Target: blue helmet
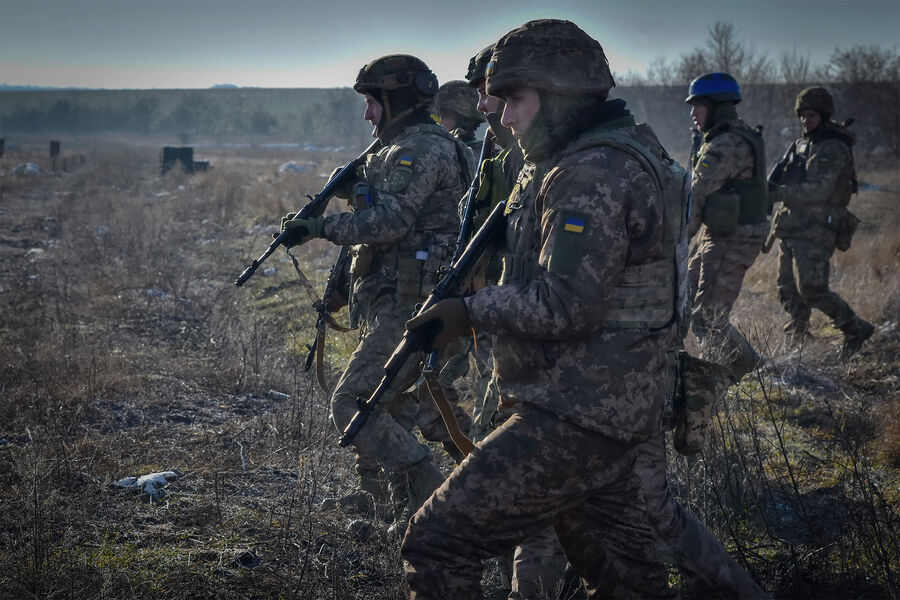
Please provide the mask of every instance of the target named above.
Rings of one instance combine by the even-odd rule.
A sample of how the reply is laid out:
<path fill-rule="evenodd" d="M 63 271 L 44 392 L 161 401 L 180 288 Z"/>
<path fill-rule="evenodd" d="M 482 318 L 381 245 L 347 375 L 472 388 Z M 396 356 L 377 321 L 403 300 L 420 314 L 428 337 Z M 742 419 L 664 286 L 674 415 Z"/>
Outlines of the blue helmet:
<path fill-rule="evenodd" d="M 740 88 L 734 77 L 727 73 L 718 72 L 703 75 L 693 80 L 689 87 L 689 94 L 685 101 L 686 103 L 690 103 L 698 98 L 705 97 L 715 102 L 733 102 L 737 103 L 741 101 L 741 95 Z"/>

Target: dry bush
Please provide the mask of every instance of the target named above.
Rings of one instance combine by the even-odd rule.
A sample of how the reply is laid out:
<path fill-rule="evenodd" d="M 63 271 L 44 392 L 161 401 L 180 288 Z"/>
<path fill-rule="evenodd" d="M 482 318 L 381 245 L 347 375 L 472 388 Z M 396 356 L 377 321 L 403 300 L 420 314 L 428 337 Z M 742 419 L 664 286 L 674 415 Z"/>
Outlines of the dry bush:
<path fill-rule="evenodd" d="M 268 244 L 282 214 L 298 208 L 321 187 L 331 169 L 353 157 L 339 153 L 314 154 L 274 149 L 224 149 L 209 156 L 213 169 L 190 176 L 176 170 L 160 177 L 155 148 L 106 143 L 93 146 L 87 165 L 76 171 L 12 182 L 3 177 L 4 205 L 0 211 L 0 359 L 3 365 L 0 414 L 0 597 L 122 598 L 154 594 L 173 598 L 258 597 L 395 599 L 406 595 L 397 543 L 379 535 L 362 542 L 346 531 L 352 515 L 318 508 L 321 498 L 346 491 L 353 485 L 353 454 L 338 447 L 326 395 L 300 366 L 313 333 L 313 314 L 288 257 L 279 249 L 242 289 L 232 281 Z M 849 366 L 834 359 L 836 333 L 817 315 L 816 341 L 797 356 L 786 350 L 780 328 L 784 315 L 774 292 L 774 253 L 760 258 L 749 273 L 732 318 L 771 362 L 758 379 L 746 378 L 719 409 L 706 453 L 692 460 L 673 457 L 670 476 L 681 500 L 705 520 L 769 590 L 785 596 L 873 596 L 890 594 L 897 559 L 896 470 L 898 342 L 883 329 Z M 850 252 L 834 257 L 834 286 L 863 315 L 883 323 L 897 323 L 896 222 L 884 217 L 897 198 L 884 191 L 864 191 L 854 203 L 866 222 Z M 157 501 L 115 487 L 119 478 L 175 468 L 183 473 Z M 337 249 L 324 241 L 294 250 L 312 284 L 320 290 Z M 354 333 L 329 335 L 326 356 L 332 382 L 358 339 Z M 316 166 L 302 174 L 277 173 L 277 166 L 289 160 Z M 896 186 L 896 176 L 875 172 L 864 179 Z"/>

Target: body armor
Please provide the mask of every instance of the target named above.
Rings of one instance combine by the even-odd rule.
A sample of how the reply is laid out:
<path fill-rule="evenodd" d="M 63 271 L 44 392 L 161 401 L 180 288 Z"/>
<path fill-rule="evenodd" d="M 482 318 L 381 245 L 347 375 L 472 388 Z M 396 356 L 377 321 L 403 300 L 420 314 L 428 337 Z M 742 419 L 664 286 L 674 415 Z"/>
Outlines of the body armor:
<path fill-rule="evenodd" d="M 566 150 L 567 155 L 595 146 L 610 146 L 628 154 L 638 162 L 651 177 L 663 198 L 665 210 L 664 222 L 663 255 L 658 261 L 639 265 L 626 265 L 620 281 L 611 295 L 604 325 L 608 329 L 661 329 L 675 321 L 681 325 L 686 324 L 688 311 L 687 268 L 688 253 L 687 228 L 690 194 L 690 178 L 688 172 L 674 160 L 660 161 L 635 139 L 614 130 L 597 129 L 581 138 Z M 507 247 L 501 284 L 531 280 L 537 262 L 531 241 L 536 223 L 533 208 L 535 189 L 530 183 L 533 179 L 546 180 L 531 163 L 525 165 L 507 203 L 510 226 L 507 230 Z M 564 155 L 558 164 L 564 168 L 567 163 Z"/>
<path fill-rule="evenodd" d="M 748 225 L 761 223 L 766 220 L 769 205 L 765 167 L 766 161 L 764 143 L 762 136 L 759 132 L 747 126 L 741 121 L 737 121 L 716 126 L 705 135 L 706 143 L 727 131 L 738 135 L 748 143 L 752 149 L 754 158 L 754 165 L 752 177 L 745 179 L 732 179 L 716 193 L 725 196 L 734 195 L 738 198 L 737 219 L 734 225 Z"/>

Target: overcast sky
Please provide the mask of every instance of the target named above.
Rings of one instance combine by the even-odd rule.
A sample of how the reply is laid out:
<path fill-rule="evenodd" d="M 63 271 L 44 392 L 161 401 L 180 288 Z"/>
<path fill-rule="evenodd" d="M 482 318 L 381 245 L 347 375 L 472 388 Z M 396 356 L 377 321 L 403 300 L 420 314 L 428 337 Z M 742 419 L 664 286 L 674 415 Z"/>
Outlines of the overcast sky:
<path fill-rule="evenodd" d="M 834 48 L 873 43 L 888 48 L 900 46 L 900 0 L 596 0 L 592 1 L 492 0 L 369 0 L 365 2 L 350 0 L 0 0 L 0 84 L 121 88 L 205 88 L 217 84 L 265 87 L 328 87 L 352 85 L 360 67 L 373 58 L 390 53 L 410 53 L 424 59 L 442 81 L 463 78 L 469 57 L 513 28 L 529 20 L 549 17 L 571 19 L 602 43 L 615 73 L 645 72 L 648 64 L 662 55 L 672 59 L 705 43 L 708 27 L 718 20 L 734 24 L 740 40 L 775 59 L 796 47 L 798 53 L 808 56 L 814 66 L 826 62 Z"/>

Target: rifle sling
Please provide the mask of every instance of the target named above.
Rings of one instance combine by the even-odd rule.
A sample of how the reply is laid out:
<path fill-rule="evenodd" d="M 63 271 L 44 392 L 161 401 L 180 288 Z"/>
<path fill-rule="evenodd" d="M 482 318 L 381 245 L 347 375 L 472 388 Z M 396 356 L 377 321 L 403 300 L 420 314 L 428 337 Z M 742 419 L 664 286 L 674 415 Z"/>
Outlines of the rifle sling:
<path fill-rule="evenodd" d="M 440 413 L 449 434 L 453 442 L 464 456 L 468 455 L 474 447 L 473 442 L 462 432 L 444 391 L 437 378 L 437 373 L 431 369 L 423 369 L 423 375 L 427 388 L 434 402 Z"/>

